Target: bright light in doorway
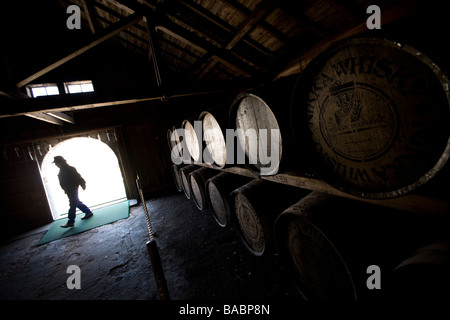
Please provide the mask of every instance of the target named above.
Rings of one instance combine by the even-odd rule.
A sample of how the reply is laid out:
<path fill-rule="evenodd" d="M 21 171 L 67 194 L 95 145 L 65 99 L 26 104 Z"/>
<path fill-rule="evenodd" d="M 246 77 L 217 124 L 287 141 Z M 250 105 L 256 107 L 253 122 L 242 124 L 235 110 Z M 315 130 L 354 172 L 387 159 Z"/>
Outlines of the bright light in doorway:
<path fill-rule="evenodd" d="M 42 164 L 42 175 L 53 217 L 55 220 L 60 218 L 66 216 L 69 207 L 68 198 L 60 186 L 58 178 L 59 169 L 52 163 L 54 156 L 60 155 L 66 159 L 69 165 L 74 166 L 81 175 L 86 181 L 86 190 L 79 189 L 79 199 L 92 209 L 120 200 L 126 199 L 126 195 L 122 176 L 117 157 L 108 145 L 96 139 L 88 138 L 73 138 L 64 141 L 55 146 L 45 157 Z"/>

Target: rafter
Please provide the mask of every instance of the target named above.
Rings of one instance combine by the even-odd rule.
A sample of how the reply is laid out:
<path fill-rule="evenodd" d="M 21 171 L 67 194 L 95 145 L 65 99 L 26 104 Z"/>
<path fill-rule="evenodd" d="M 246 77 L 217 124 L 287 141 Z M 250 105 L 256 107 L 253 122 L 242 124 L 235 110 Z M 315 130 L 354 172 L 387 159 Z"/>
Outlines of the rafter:
<path fill-rule="evenodd" d="M 125 105 L 151 101 L 159 101 L 166 98 L 162 92 L 158 92 L 153 95 L 129 95 L 113 96 L 109 95 L 105 96 L 99 96 L 95 94 L 84 96 L 57 96 L 41 97 L 38 99 L 15 99 L 10 101 L 0 109 L 0 119 L 19 116 L 31 116 L 35 117 L 41 114 L 46 114 L 55 118 L 59 112 L 76 111 L 99 108 Z M 173 99 L 185 97 L 214 94 L 236 91 L 238 87 L 222 87 L 217 89 L 206 88 L 196 88 L 196 90 L 187 90 L 184 88 L 173 89 L 170 98 Z M 68 121 L 67 117 L 64 121 Z"/>
<path fill-rule="evenodd" d="M 266 0 L 261 3 L 258 6 L 240 27 L 236 34 L 234 36 L 225 46 L 220 52 L 230 51 L 233 47 L 237 45 L 249 31 L 253 29 L 255 25 L 261 21 L 267 14 L 271 9 L 274 3 L 274 0 Z M 227 62 L 222 59 L 219 59 L 214 53 L 210 53 L 202 59 L 207 63 L 203 70 L 207 70 L 207 72 L 203 71 L 197 78 L 197 81 L 200 81 L 219 61 L 223 64 L 229 66 Z M 251 77 L 250 73 L 245 75 L 248 77 Z"/>
<path fill-rule="evenodd" d="M 87 0 L 81 0 L 82 6 L 83 6 L 83 10 L 85 14 L 92 34 L 95 34 L 99 29 L 100 31 L 100 27 L 95 17 L 95 9 L 92 4 L 91 1 Z"/>
<path fill-rule="evenodd" d="M 307 50 L 305 52 L 301 57 L 298 57 L 289 62 L 282 70 L 277 73 L 275 79 L 299 72 L 318 54 L 327 48 L 333 43 L 339 40 L 365 32 L 367 29 L 366 21 L 353 26 L 344 31 L 325 38 Z M 382 25 L 386 25 L 395 21 L 414 15 L 417 9 L 416 4 L 406 1 L 405 2 L 383 11 L 382 21 Z"/>
<path fill-rule="evenodd" d="M 149 54 L 151 57 L 158 87 L 162 87 L 168 84 L 165 82 L 167 81 L 165 68 L 161 54 L 161 50 L 157 38 L 155 27 L 150 18 L 145 18 L 146 25 L 147 29 L 149 44 Z"/>
<path fill-rule="evenodd" d="M 70 116 L 65 113 L 61 112 L 57 112 L 55 111 L 53 112 L 48 112 L 47 115 L 49 115 L 53 117 L 62 121 L 67 122 L 73 124 L 75 124 L 75 122 L 74 118 Z"/>
<path fill-rule="evenodd" d="M 20 88 L 49 72 L 71 60 L 82 54 L 103 42 L 119 33 L 123 30 L 136 23 L 142 20 L 142 15 L 137 14 L 133 14 L 128 17 L 121 20 L 105 30 L 100 34 L 92 41 L 74 52 L 70 54 L 50 65 L 42 69 L 21 81 L 15 85 Z"/>
<path fill-rule="evenodd" d="M 31 114 L 26 114 L 26 116 L 42 121 L 53 124 L 61 126 L 63 125 L 63 121 L 54 117 L 51 115 L 44 113 L 33 113 Z"/>
<path fill-rule="evenodd" d="M 250 67 L 238 59 L 231 55 L 227 52 L 221 51 L 216 47 L 205 40 L 172 22 L 167 20 L 164 24 L 164 27 L 158 26 L 157 28 L 162 31 L 167 33 L 185 43 L 192 46 L 199 51 L 203 52 L 206 54 L 211 55 L 207 58 L 214 56 L 223 61 L 231 68 L 240 72 L 247 75 L 255 73 L 255 70 Z"/>
<path fill-rule="evenodd" d="M 210 39 L 211 41 L 206 40 L 201 36 L 184 28 L 169 18 L 170 14 L 165 11 L 170 4 L 170 3 L 165 4 L 164 6 L 155 11 L 143 4 L 127 0 L 121 0 L 121 3 L 132 9 L 137 13 L 140 13 L 155 21 L 156 29 L 166 33 L 184 43 L 191 46 L 205 55 L 203 58 L 207 60 L 212 57 L 215 56 L 221 63 L 247 77 L 252 76 L 259 75 L 259 72 L 247 64 L 241 61 L 233 55 L 228 52 L 230 50 L 219 50 L 222 46 L 213 39 Z M 200 67 L 206 60 L 199 59 L 200 60 L 195 64 Z M 176 21 L 178 18 L 183 20 L 183 17 L 171 17 Z M 199 34 L 202 32 L 196 30 Z M 190 72 L 193 71 L 191 67 Z M 208 35 L 202 35 L 206 37 Z"/>
<path fill-rule="evenodd" d="M 250 30 L 263 19 L 268 12 L 272 9 L 274 2 L 273 0 L 268 0 L 261 2 L 258 6 L 247 19 L 240 27 L 238 31 L 233 38 L 225 47 L 226 50 L 231 50 Z"/>

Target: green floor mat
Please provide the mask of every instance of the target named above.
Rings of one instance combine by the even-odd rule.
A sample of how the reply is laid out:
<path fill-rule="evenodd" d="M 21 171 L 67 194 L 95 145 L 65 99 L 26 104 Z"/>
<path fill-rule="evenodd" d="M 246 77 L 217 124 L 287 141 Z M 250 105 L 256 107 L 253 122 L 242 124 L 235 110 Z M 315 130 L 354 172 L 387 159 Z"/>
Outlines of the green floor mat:
<path fill-rule="evenodd" d="M 55 220 L 49 229 L 38 243 L 40 245 L 65 237 L 80 233 L 97 227 L 123 219 L 128 218 L 129 214 L 129 201 L 128 200 L 91 211 L 95 214 L 92 217 L 85 220 L 81 220 L 84 214 L 77 215 L 75 225 L 74 227 L 66 228 L 59 227 L 67 222 L 67 218 Z"/>

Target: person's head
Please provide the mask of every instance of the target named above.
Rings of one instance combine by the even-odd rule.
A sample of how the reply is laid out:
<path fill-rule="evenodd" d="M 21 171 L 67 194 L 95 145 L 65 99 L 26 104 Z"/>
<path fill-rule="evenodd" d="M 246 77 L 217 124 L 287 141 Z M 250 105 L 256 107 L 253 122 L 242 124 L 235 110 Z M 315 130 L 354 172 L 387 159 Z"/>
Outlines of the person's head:
<path fill-rule="evenodd" d="M 65 159 L 61 156 L 55 156 L 54 159 L 53 163 L 58 167 L 60 168 L 65 165 L 67 165 L 67 163 Z"/>

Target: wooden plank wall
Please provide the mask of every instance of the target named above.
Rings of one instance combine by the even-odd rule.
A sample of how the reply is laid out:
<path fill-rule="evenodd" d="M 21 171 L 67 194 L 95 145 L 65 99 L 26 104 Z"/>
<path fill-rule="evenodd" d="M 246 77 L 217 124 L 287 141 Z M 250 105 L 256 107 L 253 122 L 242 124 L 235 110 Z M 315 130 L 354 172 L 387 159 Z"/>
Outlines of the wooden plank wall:
<path fill-rule="evenodd" d="M 47 200 L 38 165 L 32 152 L 32 144 L 21 144 L 2 148 L 0 171 L 0 218 L 2 222 L 0 225 L 0 239 L 6 239 L 21 233 L 46 224 L 53 221 L 50 209 Z"/>
<path fill-rule="evenodd" d="M 134 186 L 131 185 L 138 174 L 140 179 L 144 195 L 158 192 L 168 188 L 172 185 L 172 180 L 170 174 L 170 169 L 171 163 L 169 151 L 167 147 L 166 133 L 167 129 L 165 129 L 157 118 L 149 118 L 147 122 L 132 124 L 122 127 L 124 142 L 126 146 L 126 151 L 128 155 L 130 169 L 133 175 L 133 181 L 130 182 L 129 187 L 134 190 Z"/>

